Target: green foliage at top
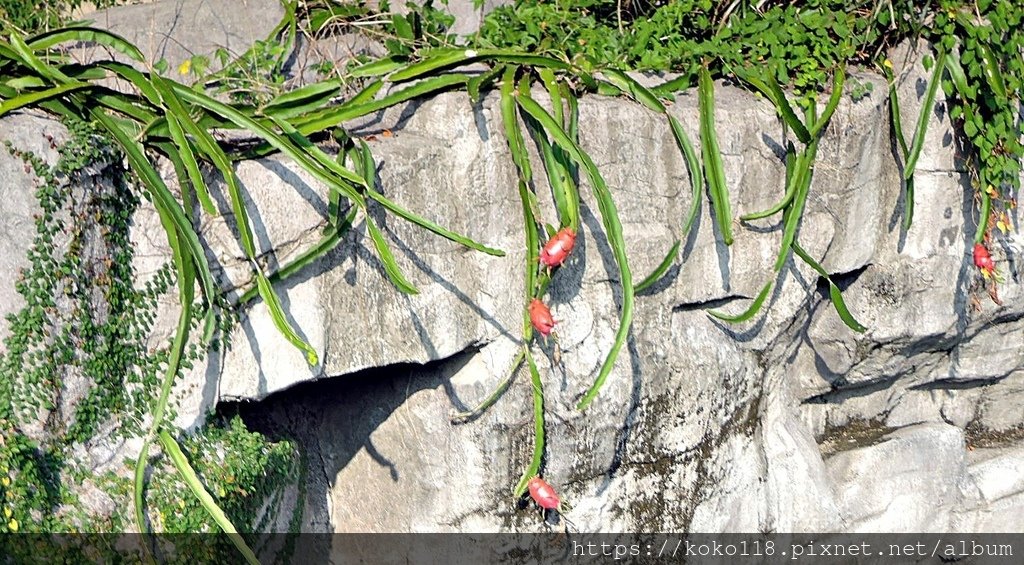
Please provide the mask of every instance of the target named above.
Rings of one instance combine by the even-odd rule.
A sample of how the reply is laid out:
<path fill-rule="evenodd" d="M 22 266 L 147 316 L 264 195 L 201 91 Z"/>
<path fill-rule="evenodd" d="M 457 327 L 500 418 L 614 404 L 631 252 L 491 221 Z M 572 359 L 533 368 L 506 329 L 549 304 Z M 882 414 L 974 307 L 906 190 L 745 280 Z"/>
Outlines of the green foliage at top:
<path fill-rule="evenodd" d="M 802 2 L 713 2 L 709 0 L 682 0 L 667 2 L 596 0 L 557 2 L 526 0 L 496 10 L 486 18 L 476 43 L 481 46 L 519 49 L 573 59 L 584 56 L 599 66 L 610 66 L 624 70 L 681 72 L 684 84 L 695 85 L 699 69 L 710 63 L 713 74 L 728 74 L 729 69 L 771 64 L 780 83 L 800 90 L 819 89 L 836 66 L 846 63 L 871 63 L 881 50 L 911 33 L 920 15 L 912 2 L 894 2 L 885 7 L 874 1 L 813 0 Z"/>
<path fill-rule="evenodd" d="M 974 241 L 979 243 L 991 236 L 993 227 L 1005 233 L 1011 223 L 1007 211 L 1015 205 L 1013 197 L 1020 188 L 1021 160 L 1024 150 L 1021 144 L 1024 126 L 1019 113 L 1020 95 L 1024 82 L 1024 61 L 1021 56 L 1024 45 L 1024 10 L 1019 3 L 1009 0 L 983 0 L 968 9 L 959 3 L 946 0 L 936 13 L 932 35 L 947 51 L 959 50 L 959 56 L 950 56 L 948 78 L 943 81 L 944 90 L 951 99 L 950 117 L 960 123 L 964 135 L 974 150 L 975 158 L 968 163 L 974 171 L 974 179 L 982 212 Z"/>

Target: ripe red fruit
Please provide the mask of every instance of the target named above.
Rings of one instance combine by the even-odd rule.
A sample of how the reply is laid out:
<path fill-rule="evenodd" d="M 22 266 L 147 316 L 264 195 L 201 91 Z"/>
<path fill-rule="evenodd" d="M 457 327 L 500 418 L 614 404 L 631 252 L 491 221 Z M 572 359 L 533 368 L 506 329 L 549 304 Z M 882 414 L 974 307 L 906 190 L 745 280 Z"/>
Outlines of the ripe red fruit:
<path fill-rule="evenodd" d="M 549 267 L 553 267 L 561 265 L 565 260 L 574 247 L 576 237 L 576 233 L 570 228 L 566 227 L 557 232 L 544 246 L 539 255 L 539 261 L 543 264 Z"/>
<path fill-rule="evenodd" d="M 528 307 L 531 323 L 536 330 L 545 337 L 550 334 L 556 322 L 554 321 L 549 308 L 542 302 L 536 298 L 531 301 Z"/>
<path fill-rule="evenodd" d="M 973 250 L 973 258 L 975 266 L 981 270 L 985 274 L 991 274 L 995 269 L 994 262 L 985 246 L 980 243 L 976 243 Z"/>
<path fill-rule="evenodd" d="M 528 488 L 530 495 L 539 506 L 547 510 L 559 509 L 560 499 L 552 486 L 538 476 L 529 479 Z"/>

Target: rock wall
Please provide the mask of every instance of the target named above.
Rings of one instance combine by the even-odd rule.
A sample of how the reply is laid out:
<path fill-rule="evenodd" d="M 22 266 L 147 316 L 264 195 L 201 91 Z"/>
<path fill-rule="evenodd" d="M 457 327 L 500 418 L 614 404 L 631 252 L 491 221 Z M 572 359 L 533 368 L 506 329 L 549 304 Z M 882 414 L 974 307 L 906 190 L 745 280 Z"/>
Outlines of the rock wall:
<path fill-rule="evenodd" d="M 1024 352 L 1018 343 L 1024 310 L 1015 236 L 992 252 L 1008 281 L 1000 287 L 1001 307 L 989 300 L 967 252 L 974 227 L 972 196 L 940 93 L 916 176 L 914 228 L 901 231 L 902 192 L 888 127 L 886 85 L 879 76 L 859 75 L 858 80 L 875 85 L 869 96 L 855 103 L 845 96 L 822 141 L 799 241 L 843 289 L 846 302 L 869 331 L 857 335 L 841 324 L 814 272 L 798 261 L 787 262 L 763 313 L 744 326 L 728 326 L 706 316 L 709 307 L 738 313 L 770 278 L 781 231 L 776 218 L 737 227 L 735 245 L 724 247 L 705 202 L 680 266 L 638 298 L 631 336 L 597 401 L 583 414 L 573 407 L 596 373 L 617 329 L 617 275 L 593 200 L 586 189 L 579 249 L 555 279 L 548 296 L 559 332 L 560 364 L 551 345 L 538 344 L 548 421 L 545 478 L 559 489 L 569 518 L 584 531 L 1019 531 L 1024 527 L 1024 393 Z M 323 362 L 312 369 L 276 331 L 261 302 L 245 310 L 227 351 L 210 358 L 177 386 L 178 426 L 195 427 L 209 410 L 238 411 L 255 427 L 301 441 L 308 464 L 303 529 L 318 531 L 473 531 L 541 529 L 541 519 L 509 494 L 532 452 L 531 389 L 521 374 L 498 404 L 472 423 L 452 425 L 449 416 L 487 396 L 515 356 L 523 303 L 521 217 L 514 175 L 493 93 L 477 105 L 455 92 L 397 108 L 351 128 L 354 135 L 370 136 L 383 192 L 403 206 L 508 254 L 501 259 L 470 252 L 388 215 L 381 222 L 404 272 L 422 292 L 403 296 L 388 283 L 359 223 L 333 253 L 277 287 L 287 312 Z M 621 218 L 632 271 L 638 280 L 654 268 L 678 236 L 690 202 L 686 169 L 665 120 L 628 101 L 590 96 L 580 102 L 581 141 L 610 184 Z M 717 84 L 716 122 L 735 216 L 762 210 L 783 194 L 782 128 L 769 103 L 733 86 Z M 317 240 L 325 221 L 327 190 L 281 157 L 238 164 L 265 263 L 280 266 Z M 223 283 L 233 289 L 248 283 L 248 269 L 228 224 L 230 209 L 221 197 L 222 217 L 202 220 L 202 231 Z M 136 216 L 136 271 L 143 280 L 169 257 L 153 211 L 144 207 Z M 906 129 L 918 113 L 925 74 L 916 51 L 895 52 Z M 696 93 L 687 93 L 670 108 L 697 140 Z M 169 303 L 162 314 L 155 343 L 169 335 L 177 313 Z M 37 126 L 4 119 L 4 132 Z"/>
<path fill-rule="evenodd" d="M 1024 494 L 1007 476 L 1021 462 L 1021 352 L 1016 340 L 1022 311 L 1014 263 L 998 255 L 1009 281 L 999 289 L 1004 306 L 991 303 L 967 254 L 974 219 L 943 101 L 938 103 L 917 175 L 914 229 L 901 231 L 902 192 L 889 136 L 884 81 L 861 75 L 875 86 L 871 96 L 855 104 L 844 98 L 823 142 L 799 241 L 833 275 L 867 333 L 853 334 L 838 318 L 812 270 L 790 261 L 763 315 L 743 327 L 726 326 L 707 317 L 706 307 L 740 311 L 768 278 L 781 230 L 770 221 L 740 229 L 731 249 L 718 240 L 706 204 L 681 266 L 639 299 L 631 340 L 599 398 L 585 414 L 572 409 L 610 346 L 616 325 L 615 269 L 588 196 L 580 252 L 558 276 L 549 293 L 560 336 L 561 365 L 542 367 L 548 417 L 546 475 L 573 508 L 566 514 L 583 530 L 802 531 L 1019 530 Z M 396 136 L 372 142 L 381 164 L 381 185 L 396 201 L 510 253 L 502 260 L 466 253 L 389 218 L 403 267 L 425 291 L 419 297 L 403 297 L 387 284 L 355 234 L 351 250 L 286 289 L 294 318 L 323 352 L 324 365 L 309 373 L 270 325 L 260 305 L 252 309 L 242 327 L 266 352 L 238 346 L 224 358 L 220 398 L 266 399 L 246 409 L 253 422 L 305 438 L 311 461 L 322 461 L 324 500 L 309 499 L 309 521 L 338 531 L 531 529 L 538 520 L 516 508 L 508 493 L 530 456 L 530 386 L 522 375 L 498 405 L 470 425 L 452 426 L 449 412 L 473 404 L 489 392 L 514 357 L 522 255 L 514 178 L 492 95 L 473 108 L 463 96 L 451 93 L 379 119 Z M 686 170 L 663 119 L 625 101 L 589 97 L 581 102 L 582 141 L 614 189 L 634 273 L 647 274 L 675 239 L 689 205 Z M 776 152 L 784 135 L 770 106 L 744 91 L 718 85 L 717 126 L 736 215 L 763 209 L 780 196 L 784 172 Z M 922 70 L 914 53 L 899 53 L 903 116 L 916 116 Z M 683 94 L 671 111 L 696 135 L 696 101 Z M 254 200 L 278 203 L 287 190 L 262 181 Z M 297 382 L 349 374 L 368 366 L 382 367 L 343 379 L 310 383 L 270 395 Z M 304 230 L 294 224 L 275 241 L 290 241 Z"/>

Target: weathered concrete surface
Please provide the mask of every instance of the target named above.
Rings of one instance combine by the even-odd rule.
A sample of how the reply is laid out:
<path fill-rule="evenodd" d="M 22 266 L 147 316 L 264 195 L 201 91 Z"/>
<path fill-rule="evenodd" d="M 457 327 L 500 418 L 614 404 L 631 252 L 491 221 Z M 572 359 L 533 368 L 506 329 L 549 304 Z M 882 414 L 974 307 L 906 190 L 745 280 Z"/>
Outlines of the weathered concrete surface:
<path fill-rule="evenodd" d="M 737 228 L 733 247 L 722 246 L 706 202 L 681 266 L 638 299 L 632 336 L 597 401 L 583 414 L 572 408 L 596 373 L 617 329 L 617 277 L 593 201 L 586 189 L 582 232 L 572 259 L 558 274 L 547 298 L 559 323 L 560 362 L 553 367 L 551 346 L 534 348 L 542 370 L 548 426 L 545 477 L 560 490 L 569 517 L 582 531 L 889 531 L 1023 529 L 1024 487 L 1006 477 L 1021 456 L 1023 351 L 1015 343 L 1023 313 L 1021 286 L 1002 249 L 992 252 L 1007 276 L 1000 307 L 990 303 L 966 252 L 973 221 L 942 100 L 938 103 L 917 175 L 915 227 L 900 232 L 901 188 L 889 137 L 885 84 L 869 75 L 874 94 L 855 104 L 844 98 L 822 143 L 799 241 L 840 283 L 853 314 L 870 329 L 855 335 L 841 323 L 808 267 L 790 260 L 761 316 L 738 328 L 709 320 L 705 308 L 741 311 L 771 275 L 781 231 L 775 219 Z M 195 425 L 213 404 L 237 399 L 253 425 L 301 439 L 310 462 L 304 528 L 321 531 L 478 531 L 541 528 L 535 512 L 519 510 L 509 494 L 532 452 L 531 388 L 522 374 L 496 406 L 472 423 L 453 427 L 449 413 L 486 397 L 515 355 L 522 306 L 522 216 L 494 95 L 475 107 L 461 94 L 449 94 L 382 114 L 352 133 L 371 135 L 383 192 L 411 210 L 508 253 L 501 259 L 470 252 L 388 215 L 381 222 L 402 269 L 422 293 L 402 296 L 386 280 L 361 224 L 326 258 L 277 288 L 291 319 L 319 353 L 322 364 L 307 368 L 300 353 L 277 334 L 261 302 L 246 310 L 228 351 L 187 377 L 178 389 L 180 426 Z M 652 269 L 677 237 L 690 202 L 686 169 L 664 120 L 626 101 L 589 97 L 581 102 L 581 140 L 613 189 L 636 281 Z M 783 194 L 782 129 L 769 105 L 746 92 L 719 85 L 715 115 L 735 216 L 764 209 Z M 273 270 L 317 241 L 326 211 L 326 189 L 278 157 L 239 165 L 264 263 Z M 203 234 L 226 287 L 247 284 L 250 274 L 231 230 L 227 203 L 220 195 L 221 217 L 202 220 Z M 138 271 L 143 277 L 167 257 L 157 222 L 145 209 L 137 216 Z M 902 115 L 917 116 L 919 61 L 893 56 L 901 70 Z M 697 139 L 696 96 L 683 94 L 671 110 Z M 166 308 L 166 330 L 175 310 Z"/>

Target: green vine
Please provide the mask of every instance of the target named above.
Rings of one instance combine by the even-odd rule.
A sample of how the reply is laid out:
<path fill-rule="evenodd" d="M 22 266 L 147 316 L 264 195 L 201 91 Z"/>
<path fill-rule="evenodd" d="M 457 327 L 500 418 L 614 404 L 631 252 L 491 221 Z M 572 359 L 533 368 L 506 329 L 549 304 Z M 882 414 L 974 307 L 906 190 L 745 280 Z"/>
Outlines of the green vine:
<path fill-rule="evenodd" d="M 131 491 L 129 479 L 110 470 L 96 478 L 80 456 L 82 447 L 104 435 L 111 440 L 140 436 L 168 359 L 168 349 L 147 349 L 158 301 L 176 282 L 172 266 L 164 265 L 140 288 L 134 287 L 129 229 L 139 201 L 116 152 L 91 124 L 66 117 L 68 140 L 59 146 L 59 160 L 51 166 L 38 156 L 7 144 L 6 151 L 23 161 L 38 180 L 36 194 L 39 206 L 28 264 L 15 286 L 26 305 L 7 319 L 9 331 L 0 364 L 0 533 L 95 532 L 123 530 Z M 293 449 L 286 443 L 270 443 L 262 436 L 247 431 L 237 417 L 226 425 L 211 421 L 198 435 L 185 438 L 185 449 L 200 456 L 197 470 L 235 519 L 248 518 L 295 476 Z M 173 531 L 186 531 L 205 516 L 205 510 L 179 506 L 180 485 L 172 478 L 160 480 L 154 493 L 152 514 Z M 77 488 L 90 481 L 114 499 L 122 511 L 109 516 L 94 516 L 76 496 Z M 39 560 L 31 547 L 12 544 L 3 550 L 23 563 Z M 195 343 L 183 348 L 182 365 L 188 367 L 203 356 Z M 157 476 L 168 476 L 169 462 L 159 461 L 156 466 Z M 73 560 L 79 548 L 69 546 L 62 555 Z M 263 519 L 273 518 L 271 505 Z"/>

